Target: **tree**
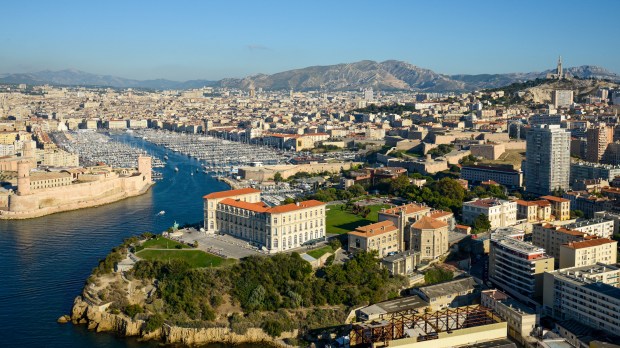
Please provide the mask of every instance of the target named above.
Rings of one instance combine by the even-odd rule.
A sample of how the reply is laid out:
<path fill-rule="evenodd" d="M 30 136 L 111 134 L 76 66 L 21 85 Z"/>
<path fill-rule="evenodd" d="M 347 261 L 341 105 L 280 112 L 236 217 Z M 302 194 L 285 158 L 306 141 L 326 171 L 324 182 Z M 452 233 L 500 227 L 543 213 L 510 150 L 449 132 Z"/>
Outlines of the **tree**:
<path fill-rule="evenodd" d="M 406 176 L 402 175 L 395 179 L 390 182 L 389 191 L 392 194 L 398 194 L 404 192 L 405 190 L 410 184 L 409 178 Z"/>
<path fill-rule="evenodd" d="M 572 210 L 571 212 L 570 210 L 570 215 L 571 219 L 579 218 L 583 218 L 584 216 L 584 212 L 580 210 Z"/>
<path fill-rule="evenodd" d="M 483 214 L 479 214 L 475 219 L 472 226 L 472 233 L 477 234 L 479 233 L 488 231 L 491 227 L 491 225 L 487 215 Z"/>
<path fill-rule="evenodd" d="M 355 184 L 346 189 L 354 196 L 352 197 L 358 197 L 362 196 L 366 194 L 366 192 L 363 187 L 359 184 Z"/>
<path fill-rule="evenodd" d="M 273 178 L 276 183 L 282 182 L 283 180 L 283 178 L 281 174 L 279 173 L 281 172 L 277 172 L 275 173 Z"/>

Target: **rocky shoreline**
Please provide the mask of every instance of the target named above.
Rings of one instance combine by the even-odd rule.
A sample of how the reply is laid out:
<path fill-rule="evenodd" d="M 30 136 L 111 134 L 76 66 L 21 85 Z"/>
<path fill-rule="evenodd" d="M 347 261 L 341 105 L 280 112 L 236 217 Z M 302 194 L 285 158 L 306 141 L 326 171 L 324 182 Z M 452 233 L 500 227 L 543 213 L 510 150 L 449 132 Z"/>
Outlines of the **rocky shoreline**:
<path fill-rule="evenodd" d="M 161 328 L 156 329 L 151 332 L 146 331 L 146 321 L 133 319 L 123 314 L 115 314 L 107 311 L 109 304 L 95 305 L 82 296 L 75 297 L 73 308 L 70 316 L 64 316 L 59 319 L 60 323 L 71 321 L 74 325 L 80 324 L 87 325 L 89 330 L 100 332 L 114 332 L 121 336 L 134 336 L 146 340 L 157 340 L 167 344 L 201 345 L 211 343 L 220 343 L 233 344 L 262 342 L 271 344 L 275 347 L 292 348 L 293 346 L 286 344 L 283 339 L 296 337 L 297 332 L 286 332 L 277 338 L 273 338 L 259 328 L 249 328 L 245 334 L 238 334 L 225 327 L 205 328 L 186 328 L 164 324 Z"/>

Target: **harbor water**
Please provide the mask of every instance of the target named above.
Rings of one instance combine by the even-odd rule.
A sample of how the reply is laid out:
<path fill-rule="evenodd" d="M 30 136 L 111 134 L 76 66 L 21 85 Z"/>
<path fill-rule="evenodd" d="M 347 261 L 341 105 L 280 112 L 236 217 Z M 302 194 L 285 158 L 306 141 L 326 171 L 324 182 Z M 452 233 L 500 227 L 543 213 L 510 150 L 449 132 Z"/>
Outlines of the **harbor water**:
<path fill-rule="evenodd" d="M 16 221 L 0 220 L 0 321 L 3 332 L 0 336 L 0 347 L 158 347 L 156 342 L 140 342 L 135 339 L 118 337 L 114 334 L 90 332 L 83 325 L 57 324 L 55 319 L 64 314 L 69 314 L 75 297 L 80 294 L 85 280 L 101 258 L 127 237 L 147 231 L 158 233 L 173 225 L 175 221 L 182 225 L 186 223 L 196 223 L 202 220 L 202 196 L 210 192 L 227 189 L 226 185 L 202 173 L 196 173 L 196 168 L 200 168 L 200 163 L 181 154 L 169 153 L 164 149 L 129 135 L 117 135 L 117 139 L 139 147 L 161 158 L 167 154 L 169 159 L 166 167 L 158 169 L 163 171 L 163 178 L 146 194 L 104 206 L 51 215 L 35 219 Z M 218 344 L 209 347 L 226 347 Z M 157 215 L 161 211 L 165 211 L 165 215 Z"/>

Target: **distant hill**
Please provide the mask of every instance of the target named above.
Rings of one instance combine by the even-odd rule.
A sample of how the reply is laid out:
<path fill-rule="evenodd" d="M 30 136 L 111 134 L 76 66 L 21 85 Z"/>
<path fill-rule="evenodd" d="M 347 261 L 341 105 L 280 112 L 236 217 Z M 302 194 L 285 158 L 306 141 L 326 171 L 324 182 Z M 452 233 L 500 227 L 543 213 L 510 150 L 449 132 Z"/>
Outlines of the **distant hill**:
<path fill-rule="evenodd" d="M 412 90 L 432 92 L 459 91 L 468 91 L 507 86 L 513 83 L 543 78 L 552 70 L 540 72 L 498 74 L 458 75 L 445 75 L 401 61 L 391 60 L 380 62 L 365 60 L 360 62 L 321 66 L 315 66 L 281 72 L 269 75 L 259 74 L 239 79 L 227 78 L 219 81 L 201 80 L 193 80 L 181 82 L 162 79 L 148 80 L 136 80 L 106 75 L 97 75 L 71 69 L 58 71 L 44 71 L 32 73 L 6 74 L 0 76 L 0 83 L 13 83 L 94 86 L 105 86 L 122 88 L 175 89 L 192 89 L 206 86 L 240 88 L 244 89 L 261 88 L 268 90 L 286 90 L 291 89 L 299 91 L 314 90 L 336 91 L 343 90 L 357 90 L 365 88 L 373 88 L 377 90 Z M 620 81 L 620 76 L 601 67 L 588 65 L 564 69 L 566 73 L 578 77 Z"/>

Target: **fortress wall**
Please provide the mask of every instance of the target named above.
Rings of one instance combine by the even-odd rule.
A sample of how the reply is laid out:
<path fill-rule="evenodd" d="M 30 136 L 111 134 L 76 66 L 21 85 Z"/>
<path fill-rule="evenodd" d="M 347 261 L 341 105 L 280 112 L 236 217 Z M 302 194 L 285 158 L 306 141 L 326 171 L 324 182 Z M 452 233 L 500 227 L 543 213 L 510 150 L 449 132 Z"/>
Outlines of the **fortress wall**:
<path fill-rule="evenodd" d="M 146 192 L 152 184 L 141 175 L 139 176 L 114 178 L 100 181 L 75 184 L 68 186 L 36 190 L 33 194 L 23 196 L 15 195 L 9 195 L 8 211 L 0 211 L 0 218 L 28 218 L 41 216 L 57 212 L 85 208 L 109 203 Z"/>

